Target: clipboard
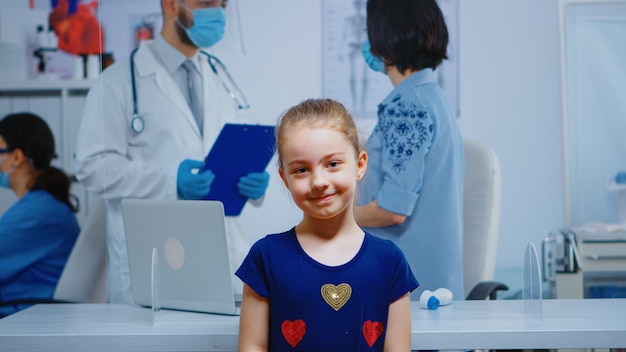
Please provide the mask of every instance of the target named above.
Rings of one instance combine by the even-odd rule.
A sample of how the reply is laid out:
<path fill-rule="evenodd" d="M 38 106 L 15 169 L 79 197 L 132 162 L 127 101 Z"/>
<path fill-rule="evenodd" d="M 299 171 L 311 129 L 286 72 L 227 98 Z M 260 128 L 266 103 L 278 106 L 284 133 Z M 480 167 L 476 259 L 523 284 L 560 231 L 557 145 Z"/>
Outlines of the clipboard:
<path fill-rule="evenodd" d="M 211 170 L 215 176 L 209 193 L 202 199 L 207 200 L 220 200 L 224 206 L 224 212 L 226 216 L 236 216 L 240 214 L 248 199 L 238 193 L 237 184 L 240 178 L 252 172 L 263 172 L 274 154 L 275 146 L 274 126 L 245 124 L 225 124 L 211 149 L 206 157 L 203 170 Z"/>

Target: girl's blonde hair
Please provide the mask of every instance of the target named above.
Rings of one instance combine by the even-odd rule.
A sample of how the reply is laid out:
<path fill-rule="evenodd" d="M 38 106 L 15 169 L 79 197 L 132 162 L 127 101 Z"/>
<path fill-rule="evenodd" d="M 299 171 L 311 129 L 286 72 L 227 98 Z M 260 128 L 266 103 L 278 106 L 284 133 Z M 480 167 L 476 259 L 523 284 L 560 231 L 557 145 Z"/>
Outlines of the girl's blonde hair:
<path fill-rule="evenodd" d="M 354 148 L 357 159 L 361 150 L 359 142 L 358 132 L 353 118 L 344 106 L 340 103 L 331 99 L 308 99 L 290 108 L 279 117 L 275 130 L 276 138 L 276 147 L 278 155 L 278 166 L 282 168 L 282 159 L 281 155 L 282 147 L 289 137 L 289 132 L 291 128 L 304 126 L 313 127 L 322 127 L 334 129 L 344 134 L 348 139 Z"/>

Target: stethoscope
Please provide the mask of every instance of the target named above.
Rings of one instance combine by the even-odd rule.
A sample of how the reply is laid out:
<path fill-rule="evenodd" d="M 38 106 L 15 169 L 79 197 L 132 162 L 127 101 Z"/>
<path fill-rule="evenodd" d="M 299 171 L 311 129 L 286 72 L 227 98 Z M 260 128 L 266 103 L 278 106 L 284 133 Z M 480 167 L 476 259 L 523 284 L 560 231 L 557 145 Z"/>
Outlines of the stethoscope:
<path fill-rule="evenodd" d="M 245 97 L 228 72 L 224 64 L 216 57 L 204 51 L 200 50 L 200 53 L 206 56 L 208 63 L 212 70 L 218 77 L 221 81 L 224 88 L 240 110 L 247 109 L 250 107 Z M 131 54 L 130 59 L 131 84 L 132 88 L 133 108 L 133 117 L 130 124 L 131 129 L 137 134 L 143 133 L 145 127 L 145 123 L 142 117 L 138 113 L 137 95 L 134 68 L 134 57 L 138 49 L 137 47 Z"/>

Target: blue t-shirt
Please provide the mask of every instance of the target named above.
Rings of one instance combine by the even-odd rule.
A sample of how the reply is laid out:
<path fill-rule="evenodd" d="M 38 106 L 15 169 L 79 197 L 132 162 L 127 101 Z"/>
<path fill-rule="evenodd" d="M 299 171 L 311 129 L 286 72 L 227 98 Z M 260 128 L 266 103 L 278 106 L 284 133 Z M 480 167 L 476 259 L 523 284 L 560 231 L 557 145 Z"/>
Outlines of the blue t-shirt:
<path fill-rule="evenodd" d="M 464 169 L 463 141 L 457 121 L 442 90 L 437 84 L 432 69 L 424 69 L 408 77 L 398 85 L 378 106 L 378 122 L 367 143 L 368 161 L 368 170 L 360 184 L 362 191 L 358 198 L 359 205 L 365 205 L 375 200 L 382 209 L 407 216 L 401 225 L 364 229 L 376 236 L 394 241 L 404 253 L 414 273 L 420 280 L 420 288 L 412 293 L 412 299 L 417 300 L 423 289 L 433 290 L 444 287 L 452 291 L 455 299 L 464 299 L 462 258 L 463 242 L 463 203 Z"/>
<path fill-rule="evenodd" d="M 34 190 L 27 193 L 20 199 L 0 217 L 0 301 L 9 301 L 30 298 L 52 298 L 59 278 L 79 234 L 80 228 L 76 216 L 67 205 L 59 201 L 45 190 Z M 0 317 L 8 315 L 29 306 L 28 305 L 0 307 Z"/>
<path fill-rule="evenodd" d="M 366 233 L 360 249 L 353 259 L 343 265 L 331 267 L 319 263 L 306 254 L 296 238 L 295 228 L 280 234 L 269 235 L 255 243 L 236 274 L 240 278 L 261 296 L 269 299 L 270 310 L 269 351 L 383 351 L 389 305 L 419 285 L 399 248 L 390 241 L 378 238 Z"/>

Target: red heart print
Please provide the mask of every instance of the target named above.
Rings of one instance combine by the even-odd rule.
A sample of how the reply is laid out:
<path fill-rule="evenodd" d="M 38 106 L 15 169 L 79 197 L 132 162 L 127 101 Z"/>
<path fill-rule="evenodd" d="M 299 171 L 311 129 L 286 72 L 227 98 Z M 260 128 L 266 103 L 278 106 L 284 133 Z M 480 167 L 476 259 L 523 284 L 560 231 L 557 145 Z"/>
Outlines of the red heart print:
<path fill-rule="evenodd" d="M 295 348 L 299 343 L 302 339 L 306 332 L 306 323 L 302 320 L 299 319 L 294 321 L 286 320 L 282 323 L 281 327 L 282 333 L 285 339 L 291 346 Z"/>
<path fill-rule="evenodd" d="M 375 322 L 368 320 L 363 324 L 362 331 L 365 339 L 370 348 L 373 346 L 373 345 L 381 335 L 384 329 L 383 324 L 377 321 Z"/>

